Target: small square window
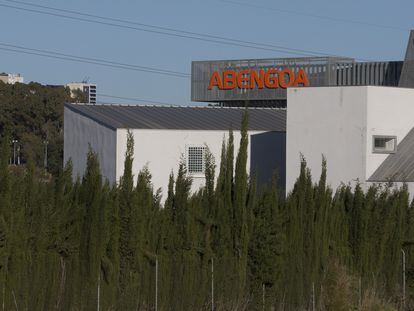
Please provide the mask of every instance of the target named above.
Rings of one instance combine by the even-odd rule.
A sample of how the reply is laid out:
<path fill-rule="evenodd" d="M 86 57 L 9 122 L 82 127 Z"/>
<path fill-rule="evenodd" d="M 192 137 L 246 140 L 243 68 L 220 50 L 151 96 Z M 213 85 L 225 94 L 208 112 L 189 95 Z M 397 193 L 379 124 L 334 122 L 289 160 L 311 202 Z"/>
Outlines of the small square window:
<path fill-rule="evenodd" d="M 397 148 L 397 140 L 396 136 L 375 136 L 377 135 L 373 136 L 373 152 L 376 153 L 395 153 Z"/>
<path fill-rule="evenodd" d="M 190 146 L 188 147 L 187 148 L 187 172 L 192 175 L 204 175 L 205 169 L 205 153 L 206 147 L 204 146 Z"/>

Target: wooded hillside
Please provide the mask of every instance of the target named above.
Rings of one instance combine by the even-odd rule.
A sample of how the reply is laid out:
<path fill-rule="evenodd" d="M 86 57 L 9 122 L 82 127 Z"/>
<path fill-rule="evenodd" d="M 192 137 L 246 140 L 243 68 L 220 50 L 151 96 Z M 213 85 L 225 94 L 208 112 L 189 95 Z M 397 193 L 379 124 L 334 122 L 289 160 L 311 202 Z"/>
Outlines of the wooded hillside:
<path fill-rule="evenodd" d="M 48 170 L 54 174 L 63 168 L 63 106 L 65 102 L 71 101 L 69 90 L 62 86 L 46 86 L 36 83 L 23 84 L 19 83 L 12 85 L 4 83 L 0 81 L 0 136 L 7 135 L 10 139 L 10 153 L 9 160 L 14 161 L 13 156 L 13 140 L 17 140 L 16 146 L 16 159 L 19 152 L 20 158 L 20 163 L 26 163 L 30 157 L 37 167 L 44 167 L 45 153 L 45 144 L 47 140 L 47 162 Z"/>

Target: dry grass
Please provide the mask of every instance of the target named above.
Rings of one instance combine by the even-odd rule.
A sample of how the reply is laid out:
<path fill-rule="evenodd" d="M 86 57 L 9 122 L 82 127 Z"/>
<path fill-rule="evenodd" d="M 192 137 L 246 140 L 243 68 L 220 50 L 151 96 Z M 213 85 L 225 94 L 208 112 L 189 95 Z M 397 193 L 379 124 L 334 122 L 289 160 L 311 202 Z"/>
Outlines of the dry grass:
<path fill-rule="evenodd" d="M 350 310 L 371 311 L 396 311 L 399 309 L 389 301 L 381 297 L 381 296 L 375 289 L 371 288 L 366 289 L 362 292 L 360 292 L 360 282 L 359 278 L 350 274 L 345 267 L 333 261 L 329 266 L 324 283 L 324 290 L 321 295 L 318 310 L 325 310 L 346 311 Z"/>
<path fill-rule="evenodd" d="M 394 311 L 398 309 L 390 303 L 381 298 L 376 294 L 374 290 L 370 290 L 366 291 L 363 297 L 360 311 Z"/>

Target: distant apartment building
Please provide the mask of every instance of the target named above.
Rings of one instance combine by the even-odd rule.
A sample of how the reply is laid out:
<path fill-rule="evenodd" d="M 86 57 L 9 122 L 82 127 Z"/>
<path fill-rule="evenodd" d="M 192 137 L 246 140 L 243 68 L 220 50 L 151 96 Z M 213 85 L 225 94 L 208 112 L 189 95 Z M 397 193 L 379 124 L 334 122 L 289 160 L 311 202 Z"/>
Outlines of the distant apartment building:
<path fill-rule="evenodd" d="M 73 97 L 75 97 L 75 92 L 76 90 L 80 90 L 82 92 L 86 95 L 86 98 L 85 103 L 92 104 L 96 104 L 96 84 L 81 82 L 79 83 L 69 83 L 64 86 L 68 87 L 70 89 L 72 98 Z"/>
<path fill-rule="evenodd" d="M 0 73 L 0 81 L 1 81 L 7 84 L 23 83 L 24 81 L 24 77 L 19 74 L 14 74 L 6 73 L 2 72 L 4 73 Z"/>

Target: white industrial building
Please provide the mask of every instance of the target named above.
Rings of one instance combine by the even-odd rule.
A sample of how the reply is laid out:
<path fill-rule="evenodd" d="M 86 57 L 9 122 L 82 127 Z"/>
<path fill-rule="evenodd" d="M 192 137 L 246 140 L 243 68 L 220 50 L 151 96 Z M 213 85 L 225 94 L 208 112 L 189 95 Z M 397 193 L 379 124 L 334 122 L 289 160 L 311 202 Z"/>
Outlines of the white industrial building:
<path fill-rule="evenodd" d="M 367 86 L 347 86 L 339 87 L 294 88 L 288 90 L 286 183 L 287 191 L 292 189 L 300 169 L 300 155 L 304 156 L 315 180 L 319 178 L 321 172 L 322 154 L 327 158 L 327 181 L 334 190 L 342 183 L 354 185 L 359 181 L 365 188 L 373 183 L 384 183 L 393 182 L 399 185 L 403 182 L 408 183 L 411 193 L 414 189 L 414 89 L 391 87 Z"/>
<path fill-rule="evenodd" d="M 231 127 L 235 130 L 235 149 L 238 149 L 241 122 L 244 106 L 261 108 L 249 108 L 249 134 L 250 140 L 248 170 L 256 173 L 259 185 L 268 182 L 274 171 L 278 172 L 280 189 L 290 192 L 300 171 L 300 155 L 304 156 L 315 180 L 319 178 L 321 172 L 322 156 L 326 157 L 328 168 L 327 182 L 335 190 L 341 183 L 355 185 L 358 181 L 365 187 L 375 183 L 394 182 L 397 186 L 407 182 L 413 197 L 414 188 L 414 31 L 411 31 L 404 61 L 388 61 L 358 62 L 353 58 L 321 57 L 196 61 L 192 62 L 191 97 L 193 101 L 214 103 L 215 107 L 152 107 L 71 104 L 65 104 L 64 160 L 73 159 L 74 175 L 82 176 L 85 168 L 88 143 L 97 152 L 101 163 L 103 175 L 111 182 L 117 182 L 122 175 L 128 128 L 132 131 L 135 141 L 135 159 L 133 168 L 136 175 L 146 164 L 152 174 L 155 188 L 161 187 L 165 191 L 171 170 L 176 170 L 181 159 L 186 161 L 188 172 L 193 178 L 193 191 L 204 184 L 203 152 L 207 145 L 219 166 L 221 145 Z M 222 105 L 235 108 L 218 108 Z"/>
<path fill-rule="evenodd" d="M 339 86 L 325 87 L 290 88 L 287 93 L 288 109 L 272 108 L 249 108 L 249 136 L 248 171 L 256 173 L 260 185 L 269 181 L 273 172 L 277 171 L 280 178 L 279 187 L 290 192 L 299 174 L 301 155 L 305 158 L 316 182 L 321 174 L 322 155 L 326 157 L 328 166 L 327 177 L 328 184 L 335 190 L 341 183 L 354 185 L 358 182 L 365 186 L 375 183 L 394 182 L 397 186 L 406 181 L 414 194 L 414 89 L 407 88 L 372 86 Z M 154 188 L 162 188 L 165 195 L 171 170 L 176 174 L 180 161 L 185 161 L 189 175 L 193 180 L 193 192 L 204 185 L 204 156 L 206 146 L 211 151 L 219 168 L 222 142 L 227 138 L 230 129 L 234 129 L 235 151 L 239 148 L 240 127 L 245 108 L 137 106 L 66 104 L 64 115 L 64 161 L 72 160 L 74 177 L 83 175 L 86 165 L 86 156 L 90 145 L 98 155 L 103 176 L 112 183 L 119 181 L 123 173 L 128 129 L 133 134 L 135 145 L 133 169 L 136 178 L 140 170 L 147 166 L 152 175 Z"/>
<path fill-rule="evenodd" d="M 219 167 L 223 139 L 227 139 L 229 130 L 234 129 L 235 158 L 239 147 L 240 129 L 244 108 L 196 107 L 173 107 L 106 105 L 66 104 L 64 110 L 64 161 L 72 160 L 74 177 L 83 176 L 86 166 L 86 157 L 89 146 L 97 153 L 103 176 L 112 183 L 119 181 L 123 173 L 128 129 L 133 134 L 135 146 L 133 172 L 136 178 L 140 170 L 147 166 L 152 175 L 152 181 L 155 189 L 161 188 L 165 199 L 169 177 L 172 171 L 176 174 L 180 161 L 185 161 L 188 175 L 193 179 L 193 191 L 205 184 L 204 172 L 205 148 L 208 147 L 215 159 L 215 164 Z M 278 169 L 280 176 L 280 186 L 284 188 L 285 175 L 284 177 L 286 134 L 286 109 L 256 108 L 249 110 L 249 128 L 248 171 L 256 173 L 259 185 L 269 181 L 274 171 Z"/>

